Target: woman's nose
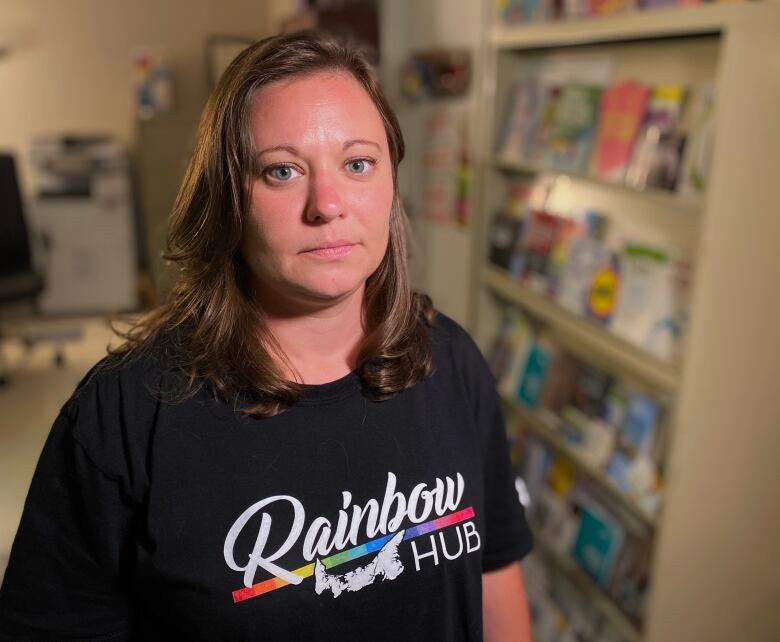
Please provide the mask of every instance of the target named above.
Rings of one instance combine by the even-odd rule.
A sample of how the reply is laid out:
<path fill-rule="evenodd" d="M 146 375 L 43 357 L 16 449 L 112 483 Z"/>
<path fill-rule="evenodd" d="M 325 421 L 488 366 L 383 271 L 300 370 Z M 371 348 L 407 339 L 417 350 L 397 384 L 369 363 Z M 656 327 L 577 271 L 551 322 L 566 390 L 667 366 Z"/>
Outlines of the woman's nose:
<path fill-rule="evenodd" d="M 337 178 L 326 172 L 317 172 L 312 176 L 306 213 L 306 219 L 312 223 L 328 221 L 343 215 L 343 206 Z"/>

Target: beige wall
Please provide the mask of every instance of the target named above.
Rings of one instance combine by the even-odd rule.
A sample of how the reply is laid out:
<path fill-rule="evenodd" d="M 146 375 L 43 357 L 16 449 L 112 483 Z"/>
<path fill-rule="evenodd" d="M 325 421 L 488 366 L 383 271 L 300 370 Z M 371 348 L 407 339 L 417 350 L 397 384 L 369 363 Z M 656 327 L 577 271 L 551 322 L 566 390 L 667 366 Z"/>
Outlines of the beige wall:
<path fill-rule="evenodd" d="M 0 82 L 3 98 L 0 102 L 0 147 L 24 153 L 31 137 L 39 133 L 101 131 L 113 134 L 129 144 L 133 142 L 136 130 L 130 61 L 135 48 L 144 45 L 165 47 L 175 73 L 177 112 L 199 111 L 206 97 L 205 56 L 205 38 L 213 34 L 260 36 L 267 34 L 266 3 L 247 0 L 45 0 L 4 0 L 0 6 L 0 42 L 7 43 L 8 51 L 0 60 Z"/>

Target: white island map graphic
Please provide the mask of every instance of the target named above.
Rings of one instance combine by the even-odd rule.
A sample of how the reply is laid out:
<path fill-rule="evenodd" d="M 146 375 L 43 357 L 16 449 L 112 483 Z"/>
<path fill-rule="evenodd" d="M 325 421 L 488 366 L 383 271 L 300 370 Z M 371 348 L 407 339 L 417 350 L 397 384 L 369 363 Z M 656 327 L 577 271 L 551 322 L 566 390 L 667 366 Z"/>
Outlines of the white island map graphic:
<path fill-rule="evenodd" d="M 394 580 L 403 572 L 404 567 L 398 556 L 398 546 L 402 542 L 405 530 L 401 530 L 385 544 L 374 558 L 367 564 L 343 575 L 331 575 L 326 572 L 324 563 L 319 558 L 315 562 L 315 591 L 318 595 L 329 589 L 332 591 L 334 598 L 338 597 L 344 590 L 354 592 L 372 584 L 377 577 L 389 580 Z"/>

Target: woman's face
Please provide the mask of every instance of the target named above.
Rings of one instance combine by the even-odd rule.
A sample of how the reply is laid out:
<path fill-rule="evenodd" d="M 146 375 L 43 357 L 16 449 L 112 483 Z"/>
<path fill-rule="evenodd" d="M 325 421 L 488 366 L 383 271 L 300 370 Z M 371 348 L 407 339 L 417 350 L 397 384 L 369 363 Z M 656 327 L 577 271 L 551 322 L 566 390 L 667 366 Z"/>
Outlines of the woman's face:
<path fill-rule="evenodd" d="M 251 210 L 241 248 L 265 303 L 278 305 L 287 311 L 325 305 L 356 295 L 362 296 L 365 281 L 379 266 L 388 245 L 390 212 L 394 193 L 391 158 L 383 122 L 369 95 L 352 76 L 344 72 L 320 72 L 268 84 L 253 95 L 249 125 L 257 162 L 257 173 L 251 177 Z"/>

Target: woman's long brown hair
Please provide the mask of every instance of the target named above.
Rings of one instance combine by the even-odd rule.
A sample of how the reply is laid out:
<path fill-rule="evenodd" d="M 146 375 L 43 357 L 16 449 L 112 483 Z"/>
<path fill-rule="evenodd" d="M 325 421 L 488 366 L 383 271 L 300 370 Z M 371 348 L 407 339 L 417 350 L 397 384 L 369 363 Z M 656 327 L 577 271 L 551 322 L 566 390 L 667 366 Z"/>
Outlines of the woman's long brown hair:
<path fill-rule="evenodd" d="M 433 370 L 431 345 L 426 326 L 432 325 L 434 313 L 429 297 L 411 292 L 406 261 L 406 220 L 397 187 L 397 168 L 405 152 L 401 129 L 364 54 L 359 49 L 313 31 L 270 37 L 247 48 L 229 65 L 209 99 L 199 124 L 196 147 L 174 204 L 164 258 L 178 268 L 177 279 L 166 303 L 150 312 L 121 335 L 126 341 L 112 353 L 124 358 L 139 354 L 164 337 L 172 367 L 185 376 L 174 397 L 186 398 L 205 385 L 246 414 L 256 417 L 274 416 L 297 402 L 302 390 L 299 384 L 285 380 L 271 354 L 285 356 L 263 322 L 262 303 L 251 298 L 248 269 L 239 250 L 250 202 L 245 180 L 254 173 L 254 156 L 249 131 L 250 100 L 257 90 L 271 82 L 324 70 L 342 71 L 351 74 L 367 92 L 382 118 L 389 145 L 395 191 L 391 212 L 388 248 L 378 269 L 367 279 L 363 307 L 365 334 L 357 356 L 357 370 L 364 385 L 379 399 L 388 398 L 426 378 Z"/>

